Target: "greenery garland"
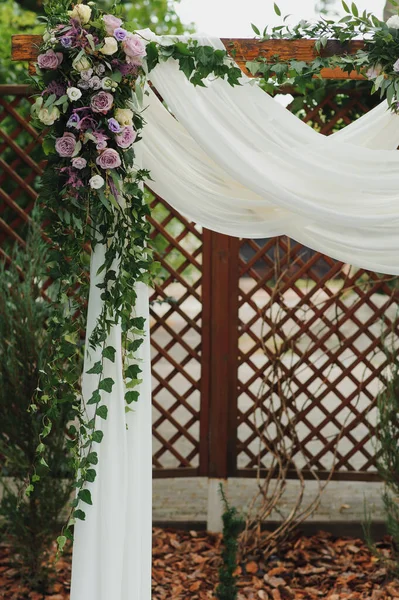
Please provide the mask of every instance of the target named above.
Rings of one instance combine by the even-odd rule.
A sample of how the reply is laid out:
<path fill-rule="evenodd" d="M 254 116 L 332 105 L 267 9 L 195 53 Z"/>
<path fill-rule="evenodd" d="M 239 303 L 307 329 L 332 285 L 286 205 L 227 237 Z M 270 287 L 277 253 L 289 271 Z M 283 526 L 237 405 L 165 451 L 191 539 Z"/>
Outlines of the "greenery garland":
<path fill-rule="evenodd" d="M 313 61 L 281 60 L 278 56 L 268 59 L 260 53 L 256 60 L 247 62 L 246 66 L 250 72 L 260 78 L 266 91 L 272 92 L 276 85 L 289 84 L 294 86 L 302 93 L 306 93 L 307 86 L 314 77 L 319 77 L 323 68 L 340 68 L 345 72 L 356 71 L 372 82 L 372 93 L 379 92 L 382 100 L 385 96 L 392 111 L 399 112 L 398 102 L 399 96 L 399 13 L 390 17 L 386 23 L 368 11 L 360 11 L 354 2 L 350 3 L 342 0 L 342 6 L 347 14 L 337 22 L 324 16 L 314 22 L 303 20 L 294 26 L 286 25 L 287 16 L 282 24 L 272 28 L 265 27 L 262 32 L 255 24 L 251 26 L 261 42 L 274 39 L 298 40 L 303 39 L 314 39 L 316 51 L 320 53 L 331 39 L 337 40 L 343 45 L 355 39 L 363 39 L 366 47 L 354 54 L 335 55 L 330 57 L 316 56 Z M 274 3 L 274 10 L 279 17 L 283 15 L 278 5 Z M 390 2 L 395 8 L 399 7 L 397 0 Z"/>
<path fill-rule="evenodd" d="M 192 85 L 205 86 L 210 76 L 226 79 L 232 86 L 240 85 L 241 72 L 226 51 L 201 45 L 195 40 L 161 43 L 147 40 L 124 28 L 117 3 L 109 14 L 99 10 L 94 2 L 72 4 L 70 0 L 48 0 L 46 7 L 46 32 L 37 63 L 37 73 L 33 79 L 39 93 L 32 108 L 35 126 L 45 131 L 43 146 L 49 160 L 42 181 L 39 201 L 45 214 L 46 232 L 51 244 L 47 268 L 54 281 L 54 301 L 62 310 L 63 317 L 53 317 L 48 324 L 54 344 L 54 358 L 43 373 L 35 402 L 30 409 L 44 412 L 43 428 L 37 450 L 38 463 L 45 468 L 45 442 L 62 404 L 69 403 L 73 420 L 68 430 L 68 445 L 72 451 L 77 493 L 72 503 L 71 514 L 58 541 L 61 551 L 71 534 L 76 519 L 85 519 L 84 505 L 93 504 L 87 484 L 96 480 L 97 446 L 102 440 L 101 420 L 107 418 L 107 408 L 102 399 L 104 393 L 111 394 L 115 381 L 103 375 L 106 361 L 114 362 L 117 349 L 107 344 L 108 333 L 115 324 L 122 326 L 126 411 L 138 400 L 141 369 L 135 355 L 143 342 L 145 319 L 134 315 L 137 282 L 150 283 L 156 269 L 149 241 L 148 206 L 144 200 L 143 185 L 151 173 L 136 167 L 134 146 L 140 139 L 144 125 L 143 96 L 147 74 L 161 61 L 175 59 Z M 262 34 L 261 39 L 316 37 L 319 50 L 331 36 L 345 42 L 361 35 L 368 37 L 366 49 L 354 56 L 317 58 L 311 63 L 268 61 L 260 55 L 257 60 L 247 64 L 248 69 L 268 82 L 274 76 L 280 83 L 290 81 L 301 85 L 326 66 L 340 66 L 349 70 L 373 69 L 374 89 L 387 96 L 391 107 L 396 111 L 399 88 L 399 15 L 383 23 L 369 13 L 359 14 L 354 3 L 350 8 L 342 2 L 349 15 L 336 24 L 324 18 L 313 25 L 303 22 L 293 28 L 280 26 Z M 102 279 L 98 285 L 103 303 L 101 314 L 88 341 L 91 350 L 101 351 L 101 357 L 88 373 L 97 378 L 97 387 L 85 406 L 82 401 L 76 357 L 81 355 L 81 332 L 85 330 L 85 306 L 88 300 L 88 250 L 94 250 L 99 243 L 105 248 L 105 259 L 97 274 Z M 27 492 L 32 491 L 41 477 L 34 471 Z"/>

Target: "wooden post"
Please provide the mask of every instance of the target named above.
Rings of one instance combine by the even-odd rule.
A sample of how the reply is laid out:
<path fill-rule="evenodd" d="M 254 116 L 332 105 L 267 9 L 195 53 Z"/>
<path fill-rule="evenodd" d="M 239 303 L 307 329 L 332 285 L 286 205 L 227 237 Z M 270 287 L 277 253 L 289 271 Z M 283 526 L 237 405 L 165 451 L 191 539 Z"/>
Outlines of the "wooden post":
<path fill-rule="evenodd" d="M 222 506 L 219 495 L 219 483 L 226 484 L 228 477 L 234 476 L 236 469 L 236 460 L 238 361 L 238 273 L 239 239 L 204 230 L 203 237 L 203 293 L 202 354 L 201 463 L 200 474 L 208 476 L 208 529 L 215 532 L 221 529 Z"/>

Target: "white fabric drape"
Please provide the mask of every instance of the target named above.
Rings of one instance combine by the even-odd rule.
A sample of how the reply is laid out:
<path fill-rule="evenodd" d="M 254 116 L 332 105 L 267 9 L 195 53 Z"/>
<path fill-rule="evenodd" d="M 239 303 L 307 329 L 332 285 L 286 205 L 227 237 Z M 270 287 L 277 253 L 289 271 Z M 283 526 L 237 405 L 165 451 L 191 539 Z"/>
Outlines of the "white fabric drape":
<path fill-rule="evenodd" d="M 98 428 L 104 432 L 104 438 L 101 444 L 95 444 L 95 449 L 98 453 L 97 478 L 89 487 L 92 495 L 93 506 L 81 505 L 86 513 L 86 520 L 76 522 L 73 555 L 71 595 L 72 600 L 143 600 L 151 598 L 151 544 L 152 450 L 151 415 L 151 386 L 148 287 L 140 283 L 137 288 L 136 315 L 146 319 L 146 337 L 137 354 L 143 374 L 139 402 L 132 407 L 134 412 L 125 413 L 124 386 L 122 372 L 121 327 L 112 327 L 107 343 L 117 350 L 114 364 L 107 359 L 104 363 L 104 377 L 113 377 L 115 384 L 111 394 L 104 393 L 103 402 L 108 408 L 108 420 L 98 419 Z M 101 312 L 100 290 L 96 286 L 104 275 L 96 276 L 97 271 L 104 261 L 104 246 L 98 245 L 93 253 L 91 267 L 90 295 L 88 309 L 87 340 Z M 91 350 L 85 357 L 82 391 L 84 400 L 88 401 L 98 384 L 98 376 L 85 373 L 102 357 Z"/>
<path fill-rule="evenodd" d="M 399 143 L 399 118 L 388 111 L 385 103 L 341 132 L 329 137 L 322 136 L 302 122 L 267 95 L 251 80 L 243 75 L 242 86 L 233 88 L 226 82 L 218 79 L 208 82 L 206 88 L 196 88 L 188 82 L 174 60 L 159 64 L 148 76 L 176 118 L 171 115 L 153 93 L 149 91 L 149 106 L 145 114 L 147 124 L 142 142 L 144 146 L 143 161 L 154 177 L 150 187 L 173 206 L 203 226 L 238 237 L 264 237 L 285 234 L 315 249 L 352 264 L 381 272 L 399 274 L 399 153 L 393 151 Z M 200 42 L 223 48 L 221 41 L 201 38 Z M 149 40 L 155 37 L 146 30 L 141 33 Z"/>
<path fill-rule="evenodd" d="M 222 80 L 209 81 L 206 89 L 193 87 L 172 60 L 158 65 L 149 78 L 166 102 L 173 116 L 149 88 L 144 115 L 147 122 L 138 148 L 144 167 L 151 171 L 150 187 L 184 215 L 209 229 L 234 236 L 258 238 L 286 234 L 310 247 L 352 264 L 390 274 L 399 274 L 399 154 L 395 151 L 399 142 L 399 118 L 387 111 L 386 102 L 341 132 L 326 139 L 301 122 L 244 76 L 241 87 L 232 88 Z M 120 328 L 113 327 L 108 343 L 118 349 L 115 362 L 106 361 L 106 375 L 116 381 L 112 395 L 105 394 L 104 401 L 109 409 L 107 420 L 100 423 L 105 439 L 97 448 L 99 454 L 98 477 L 90 487 L 94 505 L 86 510 L 86 521 L 76 523 L 71 600 L 151 600 L 151 407 L 149 334 L 140 352 L 143 381 L 139 400 L 133 413 L 125 414 Z M 101 311 L 97 271 L 103 260 L 104 249 L 98 246 L 92 256 L 90 299 L 88 313 L 88 335 L 92 330 Z M 148 292 L 144 286 L 138 286 L 137 315 L 148 318 Z M 84 374 L 83 396 L 87 401 L 96 385 L 96 376 Z M 85 358 L 85 372 L 99 359 L 93 352 Z M 199 39 L 200 43 L 222 47 L 220 40 Z M 147 39 L 155 39 L 147 29 L 141 33 Z"/>

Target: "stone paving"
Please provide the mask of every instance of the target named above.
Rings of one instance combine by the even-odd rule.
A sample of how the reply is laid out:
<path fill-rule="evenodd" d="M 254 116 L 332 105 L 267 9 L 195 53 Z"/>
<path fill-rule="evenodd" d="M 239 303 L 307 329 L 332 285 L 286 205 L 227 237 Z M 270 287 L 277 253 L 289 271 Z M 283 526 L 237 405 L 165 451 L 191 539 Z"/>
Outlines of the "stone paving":
<path fill-rule="evenodd" d="M 207 504 L 208 482 L 206 478 L 159 479 L 154 481 L 153 519 L 157 522 L 207 522 Z M 321 522 L 337 521 L 348 522 L 363 522 L 365 512 L 365 501 L 375 521 L 382 521 L 381 484 L 365 482 L 359 482 L 331 481 L 324 492 L 321 503 L 319 508 L 310 520 Z M 231 503 L 244 513 L 253 497 L 256 490 L 256 481 L 247 479 L 230 479 L 228 486 L 228 496 Z M 283 514 L 287 512 L 295 499 L 298 491 L 298 482 L 288 481 L 285 496 L 279 507 Z M 306 487 L 304 505 L 313 499 L 316 491 L 315 482 L 308 481 Z M 271 520 L 277 520 L 280 516 L 273 514 Z"/>

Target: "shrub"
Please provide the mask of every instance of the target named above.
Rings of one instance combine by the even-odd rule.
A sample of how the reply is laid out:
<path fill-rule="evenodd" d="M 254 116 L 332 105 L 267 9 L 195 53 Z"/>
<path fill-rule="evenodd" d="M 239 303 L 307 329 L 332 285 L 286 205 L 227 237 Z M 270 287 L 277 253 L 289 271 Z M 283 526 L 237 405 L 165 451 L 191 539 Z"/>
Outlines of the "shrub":
<path fill-rule="evenodd" d="M 11 265 L 0 265 L 0 477 L 3 489 L 3 495 L 0 505 L 3 532 L 11 546 L 16 564 L 20 572 L 29 582 L 32 589 L 45 591 L 49 581 L 49 550 L 59 528 L 61 513 L 69 497 L 71 488 L 68 470 L 68 456 L 65 444 L 65 431 L 68 420 L 67 404 L 61 404 L 53 420 L 56 424 L 48 434 L 47 452 L 40 464 L 36 464 L 36 449 L 40 442 L 39 435 L 43 428 L 43 415 L 35 403 L 38 393 L 40 372 L 52 358 L 53 344 L 46 330 L 46 321 L 54 315 L 54 307 L 42 297 L 43 272 L 42 267 L 46 262 L 46 248 L 36 225 L 28 235 L 25 249 L 14 252 Z M 29 475 L 33 482 L 41 481 L 36 486 L 29 485 Z"/>

